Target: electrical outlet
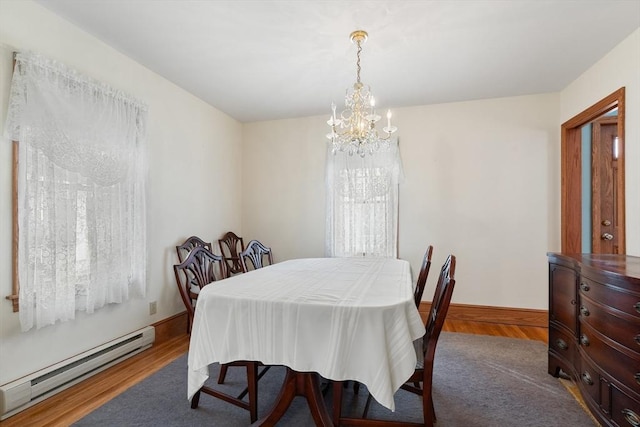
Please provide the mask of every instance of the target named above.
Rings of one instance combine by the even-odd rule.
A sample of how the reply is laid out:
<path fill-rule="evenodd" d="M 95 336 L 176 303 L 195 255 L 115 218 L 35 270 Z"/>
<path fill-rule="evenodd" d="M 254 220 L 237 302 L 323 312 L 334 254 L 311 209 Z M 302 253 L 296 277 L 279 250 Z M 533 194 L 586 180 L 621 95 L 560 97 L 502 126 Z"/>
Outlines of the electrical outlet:
<path fill-rule="evenodd" d="M 149 303 L 149 314 L 152 315 L 156 314 L 157 310 L 157 301 L 153 301 Z"/>

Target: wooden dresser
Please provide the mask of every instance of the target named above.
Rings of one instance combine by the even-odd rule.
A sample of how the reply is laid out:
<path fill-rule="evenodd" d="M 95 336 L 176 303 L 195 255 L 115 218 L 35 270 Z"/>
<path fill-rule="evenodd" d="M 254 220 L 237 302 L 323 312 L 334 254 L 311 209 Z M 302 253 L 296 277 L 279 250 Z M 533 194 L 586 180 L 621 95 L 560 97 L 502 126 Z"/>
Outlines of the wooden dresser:
<path fill-rule="evenodd" d="M 584 400 L 595 417 L 605 426 L 640 427 L 640 257 L 589 254 L 569 255 L 549 253 L 549 345 L 548 370 L 550 374 L 557 377 L 563 372 L 577 382 Z"/>

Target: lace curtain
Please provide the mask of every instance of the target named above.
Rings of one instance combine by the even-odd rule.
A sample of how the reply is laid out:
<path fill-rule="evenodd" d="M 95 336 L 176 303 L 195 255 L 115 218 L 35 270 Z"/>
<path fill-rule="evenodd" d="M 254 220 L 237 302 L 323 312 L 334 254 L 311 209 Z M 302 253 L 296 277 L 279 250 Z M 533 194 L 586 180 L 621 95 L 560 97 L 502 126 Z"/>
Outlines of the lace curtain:
<path fill-rule="evenodd" d="M 326 252 L 328 256 L 342 257 L 347 256 L 364 256 L 397 257 L 398 201 L 398 185 L 404 177 L 397 141 L 364 158 L 355 155 L 351 156 L 344 152 L 331 153 L 330 146 L 327 155 L 327 197 Z"/>
<path fill-rule="evenodd" d="M 73 319 L 78 309 L 90 313 L 106 304 L 123 302 L 131 296 L 145 295 L 146 270 L 145 154 L 144 145 L 147 106 L 123 93 L 83 76 L 61 64 L 29 52 L 17 54 L 11 89 L 5 136 L 18 142 L 18 206 L 19 244 L 18 261 L 20 320 L 23 331 Z"/>

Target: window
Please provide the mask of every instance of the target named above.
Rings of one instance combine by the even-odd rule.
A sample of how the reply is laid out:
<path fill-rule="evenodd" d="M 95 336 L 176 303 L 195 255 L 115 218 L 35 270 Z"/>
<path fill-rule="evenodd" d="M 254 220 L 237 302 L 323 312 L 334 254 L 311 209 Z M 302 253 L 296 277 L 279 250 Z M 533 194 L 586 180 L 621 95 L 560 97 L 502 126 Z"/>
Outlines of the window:
<path fill-rule="evenodd" d="M 352 156 L 342 152 L 327 154 L 327 255 L 332 256 L 366 256 L 397 257 L 397 224 L 398 202 L 398 184 L 402 177 L 402 169 L 397 142 L 366 157 Z"/>
<path fill-rule="evenodd" d="M 143 146 L 146 115 L 146 106 L 122 93 L 78 74 L 61 64 L 31 53 L 17 53 L 6 128 L 7 137 L 14 141 L 15 192 L 14 203 L 14 232 L 18 233 L 14 250 L 17 261 L 13 300 L 18 298 L 22 331 L 74 318 L 79 309 L 90 313 L 106 304 L 124 302 L 131 295 L 144 295 L 146 278 L 146 232 L 144 152 Z"/>

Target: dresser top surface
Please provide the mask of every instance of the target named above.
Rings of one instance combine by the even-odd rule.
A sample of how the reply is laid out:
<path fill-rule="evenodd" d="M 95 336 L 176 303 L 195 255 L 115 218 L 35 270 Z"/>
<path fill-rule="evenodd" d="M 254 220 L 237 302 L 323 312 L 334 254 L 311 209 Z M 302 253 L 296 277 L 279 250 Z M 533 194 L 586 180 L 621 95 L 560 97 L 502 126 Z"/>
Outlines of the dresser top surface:
<path fill-rule="evenodd" d="M 549 259 L 557 258 L 574 261 L 578 263 L 584 268 L 589 268 L 640 280 L 640 257 L 625 255 L 595 254 L 572 254 L 548 253 Z"/>

